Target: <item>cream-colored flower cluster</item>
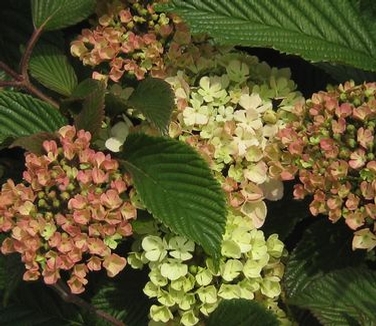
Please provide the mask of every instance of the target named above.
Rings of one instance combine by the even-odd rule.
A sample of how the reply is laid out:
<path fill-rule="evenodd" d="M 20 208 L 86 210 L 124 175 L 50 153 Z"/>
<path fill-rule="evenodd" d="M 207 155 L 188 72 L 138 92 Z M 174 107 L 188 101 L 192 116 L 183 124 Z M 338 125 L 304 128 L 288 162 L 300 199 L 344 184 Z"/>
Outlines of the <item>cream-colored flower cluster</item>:
<path fill-rule="evenodd" d="M 236 54 L 223 54 L 218 54 L 213 60 L 215 66 L 211 67 L 210 72 L 202 75 L 195 79 L 188 77 L 182 70 L 175 76 L 165 79 L 172 85 L 176 99 L 176 110 L 170 126 L 170 136 L 185 141 L 197 149 L 207 160 L 227 193 L 229 206 L 238 213 L 252 220 L 254 226 L 258 228 L 263 225 L 267 212 L 264 199 L 277 200 L 283 196 L 282 182 L 270 179 L 265 158 L 268 154 L 268 149 L 277 133 L 290 118 L 293 105 L 303 99 L 295 90 L 295 84 L 290 78 L 289 69 L 270 68 L 267 64 L 259 62 L 257 58 L 240 53 Z"/>
<path fill-rule="evenodd" d="M 284 251 L 284 245 L 275 234 L 266 239 L 262 231 L 254 228 L 252 222 L 236 214 L 230 213 L 227 220 L 227 224 L 221 251 L 221 257 L 218 270 L 214 267 L 213 260 L 204 253 L 201 247 L 196 245 L 190 240 L 167 231 L 144 236 L 140 242 L 134 244 L 135 251 L 128 256 L 128 262 L 134 268 L 142 268 L 145 263 L 150 269 L 148 282 L 144 288 L 144 292 L 148 297 L 156 299 L 157 303 L 151 306 L 150 316 L 153 321 L 187 326 L 195 325 L 209 316 L 223 299 L 243 298 L 250 300 L 257 300 L 277 314 L 281 320 L 287 322 L 283 311 L 278 308 L 276 300 L 281 293 L 280 282 L 283 274 L 284 266 L 281 261 Z"/>

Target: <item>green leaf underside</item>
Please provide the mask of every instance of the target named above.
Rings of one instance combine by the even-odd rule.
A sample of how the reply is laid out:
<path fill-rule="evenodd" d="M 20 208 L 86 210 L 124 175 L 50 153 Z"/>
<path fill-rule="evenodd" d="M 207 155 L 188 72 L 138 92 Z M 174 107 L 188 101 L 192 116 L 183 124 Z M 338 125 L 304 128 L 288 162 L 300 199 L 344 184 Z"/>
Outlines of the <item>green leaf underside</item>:
<path fill-rule="evenodd" d="M 124 145 L 124 150 L 121 155 L 125 167 L 131 173 L 135 186 L 148 210 L 176 233 L 183 235 L 201 245 L 205 251 L 216 259 L 219 258 L 221 242 L 226 220 L 226 212 L 224 196 L 218 183 L 213 177 L 205 161 L 189 146 L 176 140 L 160 137 L 153 137 L 142 134 L 132 134 L 127 139 Z"/>
<path fill-rule="evenodd" d="M 247 326 L 251 325 L 260 326 L 278 326 L 279 323 L 275 315 L 257 302 L 244 299 L 234 299 L 230 300 L 223 300 L 218 307 L 210 316 L 207 323 L 207 326 Z"/>
<path fill-rule="evenodd" d="M 309 61 L 318 62 L 330 62 L 346 64 L 362 69 L 376 71 L 376 38 L 369 30 L 354 1 L 344 0 L 323 1 L 319 0 L 301 1 L 271 0 L 173 0 L 166 8 L 181 15 L 190 25 L 194 33 L 204 32 L 210 34 L 217 42 L 225 44 L 261 47 L 271 47 L 286 53 L 298 55 Z"/>
<path fill-rule="evenodd" d="M 56 109 L 47 103 L 34 98 L 32 96 L 14 92 L 4 91 L 0 93 L 0 123 L 1 127 L 0 132 L 0 138 L 3 139 L 7 137 L 18 138 L 18 137 L 27 136 L 40 132 L 54 132 L 63 126 L 67 124 L 66 118 L 59 113 Z"/>
<path fill-rule="evenodd" d="M 45 30 L 54 30 L 63 28 L 77 23 L 88 17 L 93 12 L 96 1 L 94 0 L 32 0 L 31 3 L 33 23 L 36 28 L 42 28 Z"/>
<path fill-rule="evenodd" d="M 77 85 L 77 77 L 66 56 L 55 46 L 45 44 L 39 46 L 36 48 L 30 61 L 30 72 L 33 77 L 46 87 L 62 95 L 69 96 Z"/>
<path fill-rule="evenodd" d="M 376 297 L 376 272 L 359 268 L 347 268 L 329 273 L 315 280 L 302 292 L 297 296 L 290 303 L 309 310 L 325 325 L 350 325 L 349 321 L 355 321 L 360 325 L 376 325 L 375 307 Z"/>
<path fill-rule="evenodd" d="M 78 102 L 82 102 L 82 107 L 79 113 L 74 116 L 74 123 L 77 129 L 83 129 L 90 132 L 94 138 L 101 128 L 101 124 L 104 118 L 105 94 L 106 89 L 104 83 L 96 80 L 90 79 L 86 79 L 78 85 L 78 87 L 73 91 L 72 95 L 67 101 L 71 101 L 73 106 L 77 106 Z"/>
<path fill-rule="evenodd" d="M 43 142 L 47 140 L 52 140 L 58 137 L 53 133 L 41 132 L 39 133 L 33 134 L 29 136 L 20 137 L 15 140 L 11 145 L 10 147 L 20 147 L 28 151 L 38 155 L 42 155 L 46 153 L 43 149 Z"/>
<path fill-rule="evenodd" d="M 153 78 L 147 78 L 139 83 L 138 87 L 135 90 L 130 97 L 128 103 L 143 114 L 154 126 L 162 132 L 166 132 L 170 118 L 174 105 L 174 94 L 169 84 L 161 79 Z"/>
<path fill-rule="evenodd" d="M 343 268 L 347 266 L 359 266 L 364 260 L 364 251 L 351 251 L 351 244 L 353 233 L 348 229 L 347 225 L 338 223 L 334 225 L 325 219 L 316 222 L 306 230 L 305 235 L 292 252 L 287 263 L 283 280 L 286 294 L 288 300 L 293 300 L 297 296 L 316 279 L 320 278 L 327 273 L 333 270 Z"/>

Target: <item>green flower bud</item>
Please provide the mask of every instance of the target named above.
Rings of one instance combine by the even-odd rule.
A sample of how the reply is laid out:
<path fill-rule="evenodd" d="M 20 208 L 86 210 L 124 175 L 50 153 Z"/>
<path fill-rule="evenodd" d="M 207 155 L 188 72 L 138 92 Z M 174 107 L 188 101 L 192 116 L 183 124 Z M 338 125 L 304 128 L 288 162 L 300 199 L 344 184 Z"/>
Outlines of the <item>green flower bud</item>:
<path fill-rule="evenodd" d="M 266 111 L 265 111 L 262 118 L 263 118 L 264 122 L 271 124 L 275 124 L 277 121 L 277 113 L 274 111 L 270 109 Z"/>
<path fill-rule="evenodd" d="M 199 267 L 195 265 L 190 265 L 189 267 L 189 271 L 192 275 L 196 275 L 197 272 Z"/>
<path fill-rule="evenodd" d="M 54 199 L 52 203 L 52 206 L 55 208 L 59 208 L 60 206 L 60 201 L 58 199 Z"/>

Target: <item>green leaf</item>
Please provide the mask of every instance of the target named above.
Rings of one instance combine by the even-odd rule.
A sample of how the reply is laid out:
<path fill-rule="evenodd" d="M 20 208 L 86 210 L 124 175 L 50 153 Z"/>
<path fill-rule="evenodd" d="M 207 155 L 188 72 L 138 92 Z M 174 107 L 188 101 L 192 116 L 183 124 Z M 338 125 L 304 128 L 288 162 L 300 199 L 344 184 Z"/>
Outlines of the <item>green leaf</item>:
<path fill-rule="evenodd" d="M 347 268 L 329 273 L 315 280 L 303 291 L 293 299 L 290 303 L 310 310 L 318 319 L 323 325 L 376 325 L 375 305 L 376 299 L 376 272 L 360 268 Z"/>
<path fill-rule="evenodd" d="M 285 53 L 302 56 L 304 59 L 315 62 L 329 62 L 350 65 L 360 69 L 376 71 L 376 37 L 373 33 L 366 16 L 362 16 L 357 2 L 348 0 L 334 0 L 330 1 L 314 0 L 307 1 L 265 0 L 172 0 L 166 8 L 177 13 L 190 24 L 193 33 L 205 32 L 211 35 L 217 42 L 225 44 L 258 47 L 271 47 Z"/>
<path fill-rule="evenodd" d="M 83 20 L 93 13 L 96 1 L 94 0 L 32 0 L 31 3 L 33 21 L 35 28 L 41 28 L 45 30 L 54 30 L 63 28 L 77 23 Z"/>
<path fill-rule="evenodd" d="M 3 306 L 6 306 L 11 296 L 21 284 L 23 282 L 22 278 L 25 271 L 24 263 L 23 265 L 18 254 L 13 254 L 6 256 L 0 255 L 2 260 L 3 267 L 2 276 L 3 287 L 2 287 L 0 292 L 2 296 L 1 298 Z"/>
<path fill-rule="evenodd" d="M 222 238 L 224 232 L 226 217 L 225 199 L 219 184 L 214 178 L 206 162 L 189 146 L 176 140 L 160 137 L 153 137 L 142 134 L 130 134 L 124 145 L 124 149 L 120 156 L 123 160 L 124 166 L 131 174 L 136 188 L 144 204 L 151 213 L 178 234 L 183 235 L 201 245 L 208 254 L 213 255 L 216 260 L 219 256 Z"/>
<path fill-rule="evenodd" d="M 174 107 L 174 94 L 169 84 L 161 79 L 153 78 L 147 78 L 139 83 L 139 85 L 131 95 L 128 101 L 128 104 L 136 109 L 140 112 L 158 129 L 162 132 L 166 132 L 172 111 Z"/>
<path fill-rule="evenodd" d="M 20 0 L 16 1 L 12 0 L 0 0 L 0 50 L 0 60 L 6 62 L 12 69 L 18 69 L 18 63 L 21 57 L 22 46 L 24 46 L 28 40 L 32 32 L 33 28 L 31 21 L 30 8 L 30 1 L 26 0 Z"/>
<path fill-rule="evenodd" d="M 353 80 L 357 84 L 361 84 L 365 82 L 372 82 L 376 80 L 376 72 L 365 71 L 360 69 L 357 69 L 352 67 L 341 65 L 336 65 L 328 63 L 317 63 L 316 65 L 327 73 L 331 75 L 338 83 L 343 83 L 349 80 Z"/>
<path fill-rule="evenodd" d="M 7 281 L 6 264 L 6 260 L 4 255 L 0 254 L 0 289 L 2 293 L 3 291 L 6 286 Z M 0 243 L 2 243 L 3 239 L 3 238 L 0 234 Z"/>
<path fill-rule="evenodd" d="M 142 271 L 134 270 L 130 268 L 126 268 L 115 280 L 107 281 L 92 298 L 91 303 L 95 308 L 105 311 L 114 317 L 122 321 L 128 326 L 137 326 L 148 325 L 148 315 L 150 306 L 152 303 L 144 293 L 142 289 L 149 279 L 147 270 Z M 108 325 L 108 324 L 96 318 L 95 326 Z"/>
<path fill-rule="evenodd" d="M 283 241 L 289 236 L 299 222 L 308 216 L 311 217 L 307 204 L 309 200 L 300 201 L 293 199 L 293 189 L 294 181 L 289 182 L 284 182 L 284 195 L 283 200 L 273 201 L 267 201 L 267 210 L 268 214 L 264 224 L 263 223 L 262 230 L 266 236 L 276 233 L 278 234 L 280 240 Z"/>
<path fill-rule="evenodd" d="M 302 239 L 295 248 L 290 255 L 286 266 L 283 283 L 288 301 L 301 293 L 310 283 L 331 271 L 349 266 L 358 266 L 364 262 L 365 252 L 360 250 L 354 251 L 351 248 L 351 244 L 353 233 L 344 223 L 333 224 L 325 218 L 316 222 L 310 228 L 305 228 L 305 232 Z"/>
<path fill-rule="evenodd" d="M 68 61 L 67 57 L 56 46 L 45 44 L 36 47 L 30 61 L 30 74 L 39 82 L 46 87 L 62 95 L 69 96 L 77 85 L 77 77 L 73 68 Z"/>
<path fill-rule="evenodd" d="M 4 139 L 8 137 L 16 138 L 24 136 L 28 136 L 40 132 L 54 132 L 63 126 L 67 124 L 66 118 L 58 111 L 53 107 L 47 103 L 34 98 L 31 96 L 19 93 L 8 91 L 2 91 L 0 94 L 0 123 L 1 127 L 0 132 L 0 139 Z"/>
<path fill-rule="evenodd" d="M 101 127 L 101 124 L 104 118 L 105 93 L 106 89 L 103 82 L 91 79 L 86 79 L 77 86 L 70 97 L 64 102 L 70 104 L 70 107 L 73 111 L 74 119 L 74 123 L 77 129 L 83 129 L 90 132 L 94 138 L 98 133 Z M 75 111 L 80 111 L 76 115 Z"/>
<path fill-rule="evenodd" d="M 207 322 L 206 326 L 247 326 L 251 325 L 256 326 L 278 326 L 279 323 L 275 315 L 257 302 L 244 299 L 234 299 L 230 300 L 223 300 L 218 307 L 210 316 Z"/>
<path fill-rule="evenodd" d="M 12 300 L 6 307 L 0 307 L 0 325 L 5 326 L 48 326 L 52 325 L 56 326 L 77 325 L 85 325 L 78 321 L 81 319 L 77 309 L 74 305 L 66 303 L 48 288 L 45 284 L 37 283 L 23 283 L 13 295 Z"/>

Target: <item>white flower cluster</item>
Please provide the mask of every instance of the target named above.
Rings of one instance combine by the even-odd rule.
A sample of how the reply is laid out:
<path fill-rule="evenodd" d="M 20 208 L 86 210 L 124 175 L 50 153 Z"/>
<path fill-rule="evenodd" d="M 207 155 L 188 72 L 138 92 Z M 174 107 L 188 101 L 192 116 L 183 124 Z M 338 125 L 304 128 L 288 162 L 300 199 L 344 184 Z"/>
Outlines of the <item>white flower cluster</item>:
<path fill-rule="evenodd" d="M 150 268 L 149 281 L 144 288 L 144 292 L 148 297 L 156 299 L 157 303 L 151 306 L 150 315 L 152 321 L 186 326 L 195 325 L 206 318 L 209 314 L 215 310 L 221 300 L 225 299 L 242 298 L 259 301 L 283 317 L 283 313 L 277 306 L 276 300 L 281 291 L 280 282 L 283 272 L 284 266 L 280 260 L 284 252 L 284 246 L 277 235 L 272 235 L 266 240 L 262 231 L 254 228 L 251 221 L 230 212 L 228 217 L 222 247 L 222 255 L 218 270 L 215 269 L 212 259 L 206 256 L 202 249 L 186 238 L 170 233 L 165 233 L 158 235 L 146 235 L 139 244 L 139 250 L 132 252 L 128 257 L 129 264 L 134 268 L 142 268 L 145 263 Z"/>
<path fill-rule="evenodd" d="M 302 100 L 301 94 L 294 92 L 295 84 L 290 78 L 290 70 L 271 68 L 266 64 L 258 62 L 257 58 L 241 54 L 229 54 L 219 57 L 217 67 L 210 69 L 211 73 L 193 80 L 181 71 L 175 76 L 165 79 L 172 85 L 175 95 L 177 108 L 170 126 L 170 136 L 183 140 L 195 147 L 208 161 L 228 195 L 228 203 L 240 213 L 253 221 L 255 227 L 260 228 L 264 222 L 267 211 L 264 199 L 277 200 L 281 198 L 283 194 L 282 182 L 271 180 L 268 174 L 268 167 L 265 161 L 265 150 L 272 141 L 279 129 L 283 127 L 291 115 L 291 110 L 296 102 Z"/>

